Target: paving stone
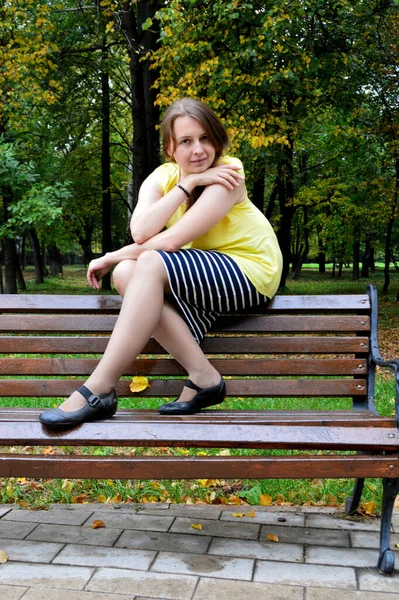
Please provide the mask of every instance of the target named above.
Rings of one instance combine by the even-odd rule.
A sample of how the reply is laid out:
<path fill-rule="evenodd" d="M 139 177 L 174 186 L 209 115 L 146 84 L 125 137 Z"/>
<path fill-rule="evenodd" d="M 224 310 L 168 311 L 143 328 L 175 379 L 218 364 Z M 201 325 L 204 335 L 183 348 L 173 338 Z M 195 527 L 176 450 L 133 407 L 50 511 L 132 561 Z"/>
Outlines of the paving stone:
<path fill-rule="evenodd" d="M 155 571 L 167 573 L 178 573 L 188 575 L 204 575 L 227 579 L 236 579 L 244 581 L 250 581 L 252 577 L 254 565 L 254 560 L 250 559 L 222 557 L 220 556 L 210 556 L 192 555 L 187 553 L 183 554 L 179 554 L 175 552 L 160 552 L 151 568 L 151 572 Z"/>
<path fill-rule="evenodd" d="M 63 546 L 63 544 L 39 542 L 4 539 L 0 538 L 0 548 L 6 552 L 9 557 L 9 560 L 13 561 L 43 563 L 50 563 Z"/>
<path fill-rule="evenodd" d="M 257 539 L 259 534 L 260 526 L 259 524 L 249 523 L 245 523 L 214 521 L 210 522 L 206 520 L 197 519 L 195 522 L 192 518 L 177 518 L 173 524 L 170 530 L 171 533 L 183 533 L 187 534 L 195 532 L 196 535 L 211 535 L 214 537 L 229 537 L 243 539 Z M 193 529 L 190 525 L 195 524 L 201 524 L 204 528 L 201 530 Z"/>
<path fill-rule="evenodd" d="M 223 511 L 221 518 L 222 521 L 231 521 L 243 523 L 249 522 L 250 523 L 254 523 L 269 524 L 283 526 L 292 526 L 303 527 L 305 523 L 305 515 L 289 514 L 278 512 L 258 512 L 256 508 L 247 509 L 243 510 L 242 507 L 236 507 L 240 510 L 235 511 L 240 514 L 244 514 L 244 517 L 234 517 L 231 512 Z M 251 513 L 255 512 L 255 517 L 247 517 L 245 513 Z"/>
<path fill-rule="evenodd" d="M 373 570 L 362 570 L 359 574 L 359 589 L 378 592 L 388 592 L 397 593 L 399 588 L 399 574 L 396 570 L 392 575 L 388 576 L 380 573 L 377 569 Z"/>
<path fill-rule="evenodd" d="M 241 540 L 231 539 L 231 540 L 219 538 L 220 539 L 213 539 L 207 554 L 223 555 L 268 560 L 273 560 L 293 562 L 304 562 L 304 550 L 302 545 L 296 544 L 277 544 L 273 542 L 260 542 L 249 540 Z"/>
<path fill-rule="evenodd" d="M 110 594 L 99 592 L 78 591 L 44 588 L 31 588 L 24 597 L 23 600 L 43 600 L 43 598 L 48 598 L 52 600 L 136 600 L 138 599 L 131 595 Z"/>
<path fill-rule="evenodd" d="M 5 539 L 23 539 L 37 527 L 37 524 L 33 523 L 24 523 L 0 520 L 0 538 Z"/>
<path fill-rule="evenodd" d="M 306 519 L 306 528 L 312 527 L 332 529 L 354 530 L 365 531 L 380 531 L 380 521 L 376 519 L 369 519 L 353 520 L 349 518 L 338 518 L 338 516 L 318 514 L 309 514 Z"/>
<path fill-rule="evenodd" d="M 157 551 L 162 550 L 168 551 L 172 548 L 178 552 L 184 552 L 201 554 L 205 554 L 211 540 L 210 536 L 187 535 L 158 532 L 145 532 L 130 530 L 126 530 L 121 536 L 114 545 L 117 547 L 153 550 Z"/>
<path fill-rule="evenodd" d="M 279 539 L 279 543 L 290 543 L 316 545 L 336 546 L 349 547 L 349 533 L 346 531 L 338 531 L 323 529 L 314 529 L 276 526 L 262 525 L 259 541 L 263 542 L 268 540 L 268 534 L 276 535 Z"/>
<path fill-rule="evenodd" d="M 312 588 L 310 587 L 306 589 L 306 600 L 399 600 L 399 594 L 387 594 L 375 592 L 357 591 L 336 590 L 330 589 L 330 590 L 322 588 Z"/>
<path fill-rule="evenodd" d="M 43 524 L 38 526 L 26 539 L 37 541 L 52 541 L 62 543 L 70 543 L 85 544 L 101 546 L 112 546 L 123 531 L 120 529 L 115 529 L 107 527 L 94 529 L 88 526 L 84 527 Z"/>
<path fill-rule="evenodd" d="M 356 531 L 350 533 L 351 545 L 357 548 L 370 548 L 379 549 L 379 533 L 369 532 L 361 532 Z M 397 550 L 396 544 L 399 544 L 399 534 L 391 534 L 390 539 L 390 545 L 392 550 Z"/>
<path fill-rule="evenodd" d="M 21 563 L 9 562 L 2 565 L 0 569 L 0 583 L 5 584 L 22 584 L 26 586 L 45 586 L 57 588 L 83 589 L 86 584 L 92 576 L 93 570 L 81 567 L 68 567 L 56 565 L 40 564 L 27 564 Z"/>
<path fill-rule="evenodd" d="M 258 561 L 255 568 L 254 581 L 262 581 L 271 584 L 277 584 L 328 587 L 343 589 L 356 589 L 356 583 L 355 570 L 351 568 L 302 564 L 292 563 L 276 562 Z"/>
<path fill-rule="evenodd" d="M 0 518 L 1 518 L 6 514 L 12 510 L 12 508 L 10 507 L 6 507 L 2 506 L 0 509 Z"/>
<path fill-rule="evenodd" d="M 220 518 L 222 511 L 218 506 L 185 505 L 180 504 L 176 505 L 171 504 L 169 510 L 169 515 L 177 517 L 189 518 L 196 517 L 206 519 L 213 519 L 217 520 Z"/>
<path fill-rule="evenodd" d="M 246 598 L 250 600 L 303 600 L 303 588 L 296 586 L 291 586 L 273 585 L 272 589 L 267 585 L 260 583 L 235 581 L 201 578 L 198 586 L 194 595 L 193 600 L 242 600 Z"/>
<path fill-rule="evenodd" d="M 97 511 L 91 515 L 86 523 L 90 526 L 93 521 L 98 519 L 104 521 L 106 527 L 111 527 L 123 529 L 131 529 L 149 531 L 158 531 L 167 532 L 173 522 L 174 518 L 166 515 L 158 516 L 154 515 L 130 514 L 126 512 L 111 511 Z"/>
<path fill-rule="evenodd" d="M 312 546 L 306 549 L 306 557 L 305 562 L 315 564 L 324 564 L 342 566 L 365 567 L 375 567 L 377 562 L 377 555 L 375 550 L 348 548 L 327 548 L 323 546 Z"/>
<path fill-rule="evenodd" d="M 148 570 L 156 554 L 154 551 L 136 550 L 121 548 L 78 545 L 68 544 L 55 559 L 52 564 L 62 564 L 99 567 L 103 566 L 106 567 L 129 568 L 137 570 Z"/>
<path fill-rule="evenodd" d="M 24 587 L 14 586 L 0 585 L 0 596 L 1 600 L 19 600 L 28 588 Z"/>
<path fill-rule="evenodd" d="M 61 510 L 47 511 L 40 510 L 42 511 L 20 510 L 16 509 L 9 512 L 2 518 L 2 522 L 12 521 L 49 524 L 72 525 L 82 525 L 87 520 L 88 516 L 86 512 Z"/>
<path fill-rule="evenodd" d="M 92 591 L 99 591 L 111 593 L 126 594 L 131 594 L 137 596 L 143 596 L 151 598 L 161 598 L 177 600 L 190 600 L 198 580 L 198 577 L 149 572 L 138 571 L 119 569 L 104 568 L 97 571 L 85 589 Z"/>

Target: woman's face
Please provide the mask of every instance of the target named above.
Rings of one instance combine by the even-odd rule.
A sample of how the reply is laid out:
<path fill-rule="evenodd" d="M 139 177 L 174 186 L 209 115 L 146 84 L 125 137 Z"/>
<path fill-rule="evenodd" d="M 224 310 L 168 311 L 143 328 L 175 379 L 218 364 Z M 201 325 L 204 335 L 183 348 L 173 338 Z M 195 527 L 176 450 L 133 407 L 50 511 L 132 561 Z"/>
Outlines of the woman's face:
<path fill-rule="evenodd" d="M 188 116 L 178 116 L 174 123 L 174 142 L 173 155 L 174 159 L 181 169 L 181 174 L 185 176 L 191 174 L 200 173 L 211 167 L 215 158 L 215 149 L 210 141 L 204 128 L 198 119 Z"/>

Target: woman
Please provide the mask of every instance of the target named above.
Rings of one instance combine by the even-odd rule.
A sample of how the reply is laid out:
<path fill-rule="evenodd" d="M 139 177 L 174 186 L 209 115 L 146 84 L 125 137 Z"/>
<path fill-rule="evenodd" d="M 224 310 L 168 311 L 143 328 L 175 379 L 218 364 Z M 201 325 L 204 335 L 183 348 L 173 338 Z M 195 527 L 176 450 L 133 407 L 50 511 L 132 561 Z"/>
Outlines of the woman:
<path fill-rule="evenodd" d="M 281 253 L 273 230 L 266 218 L 248 199 L 241 161 L 223 154 L 228 145 L 228 137 L 224 126 L 207 106 L 196 100 L 185 98 L 174 103 L 166 112 L 162 125 L 163 149 L 167 162 L 156 169 L 141 186 L 138 202 L 131 221 L 131 230 L 134 243 L 90 262 L 87 275 L 88 283 L 98 290 L 100 279 L 114 267 L 113 277 L 116 288 L 124 298 L 120 314 L 103 357 L 87 382 L 57 408 L 40 414 L 40 422 L 50 426 L 68 426 L 113 416 L 117 408 L 115 385 L 123 373 L 127 371 L 152 335 L 183 367 L 190 376 L 179 398 L 159 408 L 160 414 L 191 414 L 209 406 L 221 403 L 225 396 L 225 381 L 200 350 L 199 343 L 219 314 L 260 304 L 275 294 L 279 284 L 282 265 Z"/>

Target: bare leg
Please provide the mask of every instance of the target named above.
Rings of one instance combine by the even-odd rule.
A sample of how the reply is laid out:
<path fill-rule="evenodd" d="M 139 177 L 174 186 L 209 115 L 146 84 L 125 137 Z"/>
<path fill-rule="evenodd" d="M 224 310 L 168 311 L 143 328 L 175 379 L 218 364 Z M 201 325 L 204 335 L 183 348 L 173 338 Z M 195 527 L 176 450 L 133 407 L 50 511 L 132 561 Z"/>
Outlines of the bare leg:
<path fill-rule="evenodd" d="M 86 382 L 86 386 L 95 394 L 107 393 L 115 386 L 119 378 L 128 368 L 142 350 L 153 333 L 158 342 L 187 370 L 191 379 L 201 387 L 208 387 L 219 383 L 220 376 L 203 354 L 186 324 L 175 309 L 164 301 L 164 292 L 169 291 L 167 276 L 162 260 L 156 252 L 148 252 L 140 256 L 139 261 L 124 261 L 120 263 L 116 279 L 119 280 L 118 290 L 124 298 L 120 314 L 103 357 L 93 373 Z M 60 407 L 65 411 L 73 411 L 82 407 L 86 402 L 78 392 L 74 392 Z M 185 387 L 180 400 L 188 401 L 195 395 L 195 391 Z M 128 273 L 130 268 L 130 274 L 122 277 L 120 271 Z M 131 263 L 128 267 L 123 263 Z"/>

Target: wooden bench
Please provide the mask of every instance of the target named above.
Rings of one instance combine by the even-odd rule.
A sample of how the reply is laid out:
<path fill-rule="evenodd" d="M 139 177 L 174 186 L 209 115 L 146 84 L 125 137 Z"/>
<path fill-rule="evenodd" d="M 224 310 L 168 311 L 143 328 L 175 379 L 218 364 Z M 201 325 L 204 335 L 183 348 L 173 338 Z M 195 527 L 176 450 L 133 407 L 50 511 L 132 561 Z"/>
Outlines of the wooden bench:
<path fill-rule="evenodd" d="M 248 478 L 352 478 L 356 480 L 353 494 L 346 504 L 348 514 L 357 511 L 365 477 L 382 478 L 384 492 L 378 567 L 387 574 L 394 569 L 394 553 L 389 549 L 392 508 L 399 486 L 399 386 L 398 379 L 399 361 L 383 362 L 377 347 L 377 297 L 375 288 L 370 285 L 365 295 L 295 296 L 278 296 L 257 315 L 238 315 L 221 318 L 213 333 L 203 341 L 204 351 L 212 356 L 216 368 L 227 377 L 227 395 L 242 398 L 261 398 L 265 407 L 261 410 L 208 410 L 193 416 L 161 416 L 154 410 L 121 410 L 110 420 L 87 424 L 71 429 L 51 431 L 38 422 L 39 409 L 17 408 L 0 408 L 0 446 L 162 446 L 208 448 L 286 449 L 286 455 L 149 456 L 91 455 L 77 456 L 4 453 L 0 455 L 0 477 L 135 479 Z M 0 295 L 0 397 L 66 397 L 80 385 L 95 366 L 98 354 L 103 353 L 120 307 L 120 298 L 115 296 Z M 180 393 L 185 376 L 180 366 L 152 339 L 127 375 L 146 375 L 152 385 L 138 395 L 145 397 L 174 397 Z M 374 385 L 376 365 L 392 367 L 396 375 L 396 416 L 378 416 L 374 402 Z M 303 404 L 311 397 L 320 399 L 320 410 L 267 410 L 269 398 L 298 399 Z M 347 410 L 323 410 L 323 399 L 349 398 Z M 122 379 L 117 388 L 118 396 L 131 396 L 128 379 Z"/>

